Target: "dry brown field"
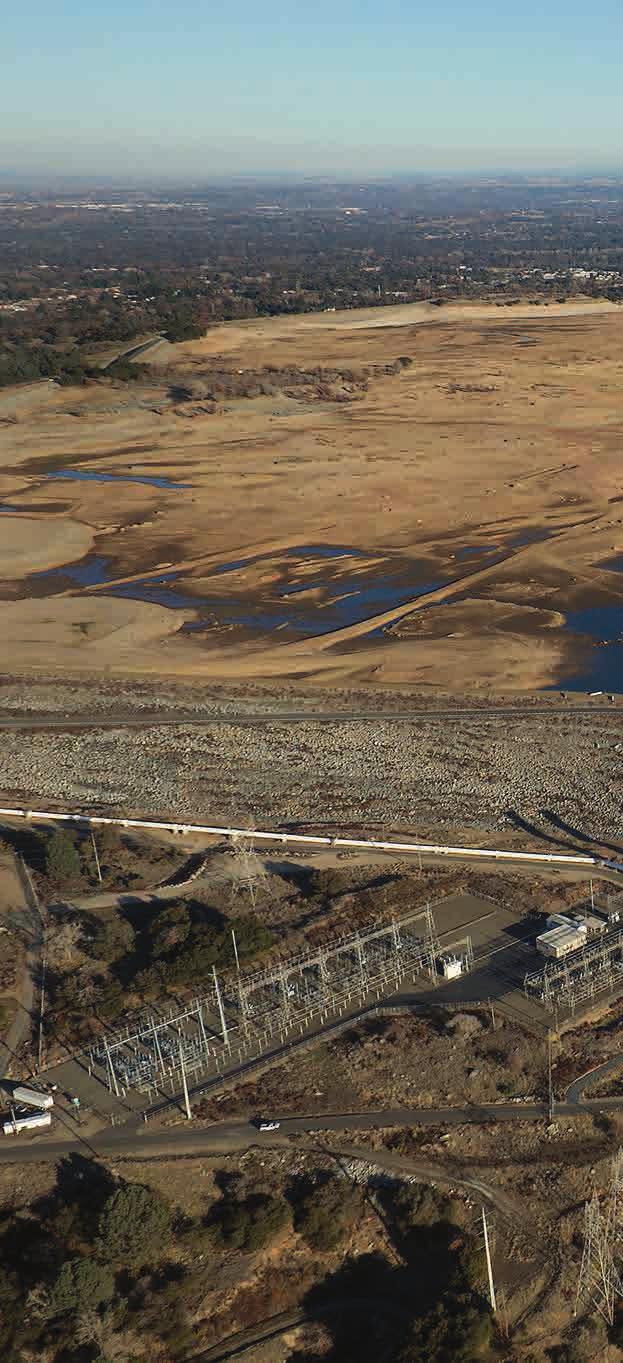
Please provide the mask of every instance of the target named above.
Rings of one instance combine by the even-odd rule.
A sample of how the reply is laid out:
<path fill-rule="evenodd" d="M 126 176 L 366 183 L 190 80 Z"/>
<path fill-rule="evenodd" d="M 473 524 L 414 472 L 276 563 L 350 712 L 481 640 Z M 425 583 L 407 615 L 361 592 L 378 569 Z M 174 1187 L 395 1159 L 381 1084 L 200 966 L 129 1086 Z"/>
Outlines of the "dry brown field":
<path fill-rule="evenodd" d="M 199 341 L 154 351 L 149 383 L 30 391 L 28 402 L 15 403 L 5 390 L 0 399 L 0 603 L 5 672 L 236 680 L 297 678 L 313 683 L 508 693 L 560 684 L 586 671 L 599 643 L 566 626 L 568 612 L 623 606 L 623 576 L 603 565 L 623 551 L 622 419 L 623 313 L 612 304 L 581 302 L 564 305 L 405 307 L 224 324 Z M 259 396 L 208 404 L 177 399 L 171 383 L 202 381 L 214 365 L 255 370 L 268 366 L 353 370 L 389 365 L 403 355 L 413 363 L 398 374 L 374 374 L 364 394 L 277 391 Z M 157 478 L 181 487 L 132 480 Z M 66 469 L 89 477 L 58 477 Z"/>

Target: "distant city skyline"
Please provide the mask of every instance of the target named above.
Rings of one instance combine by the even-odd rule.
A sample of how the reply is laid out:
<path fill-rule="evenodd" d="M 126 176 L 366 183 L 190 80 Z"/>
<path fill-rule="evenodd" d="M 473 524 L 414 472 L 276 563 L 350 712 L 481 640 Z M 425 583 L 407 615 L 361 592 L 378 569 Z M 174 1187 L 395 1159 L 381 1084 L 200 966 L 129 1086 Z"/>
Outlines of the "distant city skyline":
<path fill-rule="evenodd" d="M 413 4 L 411 0 L 387 0 L 383 8 L 363 0 L 320 1 L 300 15 L 282 0 L 268 0 L 260 7 L 244 0 L 231 10 L 210 8 L 198 0 L 182 0 L 173 8 L 162 0 L 111 0 L 105 9 L 64 0 L 56 8 L 35 0 L 26 8 L 12 7 L 3 24 L 3 113 L 0 136 L 0 173 L 6 178 L 79 176 L 175 182 L 229 175 L 319 175 L 353 177 L 405 173 L 604 172 L 621 168 L 623 13 L 617 0 L 596 0 L 590 11 L 576 0 L 527 1 L 509 13 L 492 0 L 442 0 L 436 7 Z"/>

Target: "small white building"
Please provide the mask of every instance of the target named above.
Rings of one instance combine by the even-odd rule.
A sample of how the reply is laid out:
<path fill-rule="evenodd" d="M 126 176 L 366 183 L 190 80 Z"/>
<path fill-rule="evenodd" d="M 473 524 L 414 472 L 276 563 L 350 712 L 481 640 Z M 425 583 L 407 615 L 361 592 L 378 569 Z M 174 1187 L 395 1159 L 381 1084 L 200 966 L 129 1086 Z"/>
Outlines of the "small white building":
<path fill-rule="evenodd" d="M 572 910 L 565 914 L 555 913 L 548 916 L 546 926 L 548 931 L 561 927 L 584 930 L 588 937 L 600 936 L 606 929 L 607 925 L 603 917 L 597 913 Z"/>
<path fill-rule="evenodd" d="M 587 937 L 587 930 L 585 924 L 569 925 L 559 925 L 539 935 L 536 939 L 536 948 L 542 955 L 554 959 L 560 959 L 586 945 Z"/>
<path fill-rule="evenodd" d="M 461 976 L 463 972 L 463 963 L 461 958 L 452 954 L 440 955 L 438 959 L 438 966 L 440 971 L 444 978 L 449 980 L 457 978 Z"/>

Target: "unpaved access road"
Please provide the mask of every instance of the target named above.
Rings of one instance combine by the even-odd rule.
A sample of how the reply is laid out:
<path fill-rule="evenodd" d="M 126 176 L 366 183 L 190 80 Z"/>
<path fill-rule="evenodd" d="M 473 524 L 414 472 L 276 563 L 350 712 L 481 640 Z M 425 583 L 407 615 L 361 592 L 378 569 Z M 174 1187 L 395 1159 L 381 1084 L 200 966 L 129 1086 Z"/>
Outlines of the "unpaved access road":
<path fill-rule="evenodd" d="M 373 721 L 408 723 L 426 722 L 432 719 L 458 720 L 491 717 L 501 720 L 518 717 L 540 719 L 545 716 L 553 722 L 565 721 L 567 717 L 611 717 L 615 724 L 620 724 L 623 716 L 623 698 L 613 696 L 608 706 L 595 700 L 583 704 L 573 704 L 568 711 L 558 710 L 552 705 L 492 705 L 475 707 L 455 706 L 379 711 L 339 709 L 329 710 L 231 711 L 223 710 L 212 713 L 155 712 L 139 715 L 122 712 L 109 714 L 95 711 L 88 715 L 0 714 L 0 730 L 81 730 L 121 728 L 149 728 L 154 726 L 187 725 L 199 726 L 230 725 L 251 726 L 273 724 L 330 724 L 348 722 L 368 724 Z"/>

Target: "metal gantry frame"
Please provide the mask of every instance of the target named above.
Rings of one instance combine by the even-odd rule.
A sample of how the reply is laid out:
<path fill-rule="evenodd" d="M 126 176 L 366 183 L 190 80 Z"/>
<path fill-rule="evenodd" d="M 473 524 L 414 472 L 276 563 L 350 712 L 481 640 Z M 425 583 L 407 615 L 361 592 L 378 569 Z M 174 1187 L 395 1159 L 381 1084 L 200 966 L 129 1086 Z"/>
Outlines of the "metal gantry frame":
<path fill-rule="evenodd" d="M 215 969 L 213 981 L 206 993 L 183 1006 L 156 1007 L 134 1016 L 126 1026 L 97 1040 L 86 1052 L 87 1064 L 119 1098 L 131 1088 L 154 1097 L 158 1091 L 179 1090 L 181 1081 L 219 1073 L 226 1065 L 258 1057 L 276 1043 L 343 1015 L 365 1001 L 378 999 L 398 988 L 404 979 L 421 974 L 437 984 L 440 947 L 432 910 L 428 904 L 401 921 L 392 920 L 363 931 L 357 931 L 258 970 L 233 972 L 220 982 Z M 444 948 L 462 956 L 464 970 L 474 960 L 469 937 Z"/>
<path fill-rule="evenodd" d="M 524 979 L 524 992 L 526 997 L 539 1000 L 552 1014 L 567 1011 L 573 1014 L 578 1005 L 589 1000 L 599 993 L 611 989 L 623 982 L 623 927 L 618 927 L 601 936 L 590 940 L 583 946 L 559 960 L 549 960 L 539 971 L 528 973 Z"/>

